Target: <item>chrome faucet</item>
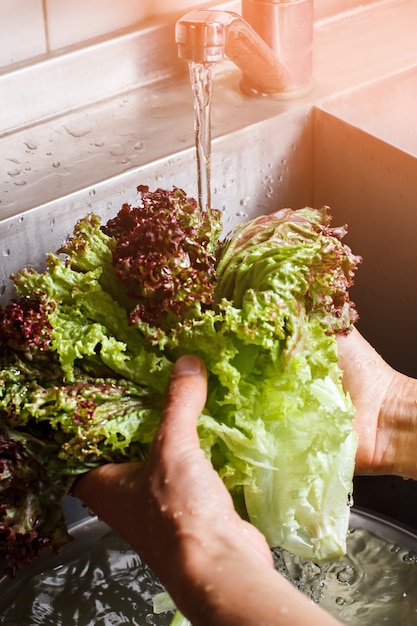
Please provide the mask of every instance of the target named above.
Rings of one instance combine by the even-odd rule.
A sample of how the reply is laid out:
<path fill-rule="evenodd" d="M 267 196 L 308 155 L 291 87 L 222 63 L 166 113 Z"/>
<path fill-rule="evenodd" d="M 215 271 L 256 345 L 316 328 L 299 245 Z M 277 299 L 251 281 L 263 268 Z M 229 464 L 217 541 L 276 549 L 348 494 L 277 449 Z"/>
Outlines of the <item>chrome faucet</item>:
<path fill-rule="evenodd" d="M 205 9 L 196 9 L 186 14 L 177 22 L 175 34 L 179 57 L 197 63 L 214 63 L 220 61 L 226 56 L 238 66 L 243 72 L 241 87 L 245 93 L 261 95 L 281 94 L 286 95 L 294 95 L 305 91 L 311 83 L 311 67 L 313 20 L 313 0 L 242 0 L 242 15 L 228 11 Z"/>

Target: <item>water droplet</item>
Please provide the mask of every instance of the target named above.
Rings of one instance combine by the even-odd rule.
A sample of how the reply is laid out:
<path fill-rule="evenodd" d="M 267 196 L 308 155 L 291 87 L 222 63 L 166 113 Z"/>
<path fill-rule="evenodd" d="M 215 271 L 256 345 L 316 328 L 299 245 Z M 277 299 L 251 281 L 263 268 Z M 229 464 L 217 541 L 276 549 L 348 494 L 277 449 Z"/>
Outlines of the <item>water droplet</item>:
<path fill-rule="evenodd" d="M 121 156 L 125 154 L 125 148 L 120 144 L 113 144 L 110 149 L 110 154 L 113 156 Z"/>
<path fill-rule="evenodd" d="M 101 140 L 97 140 L 94 142 L 94 146 L 98 147 L 102 147 L 104 146 L 104 142 Z"/>
<path fill-rule="evenodd" d="M 94 197 L 96 193 L 95 189 L 91 189 L 89 192 L 89 196 L 92 197 Z"/>
<path fill-rule="evenodd" d="M 318 576 L 322 573 L 322 568 L 317 564 L 313 562 L 307 562 L 306 567 L 307 571 L 308 569 L 309 574 L 312 574 Z"/>
<path fill-rule="evenodd" d="M 30 141 L 26 141 L 28 142 L 24 142 L 24 144 L 28 149 L 29 150 L 35 150 L 37 149 L 37 145 L 34 143 Z"/>
<path fill-rule="evenodd" d="M 74 125 L 76 124 L 73 125 L 65 125 L 64 128 L 66 132 L 70 135 L 75 138 L 79 138 L 84 136 L 90 133 L 92 129 L 88 126 L 80 124 Z"/>
<path fill-rule="evenodd" d="M 8 171 L 7 174 L 11 177 L 15 177 L 21 174 L 21 170 L 20 170 L 16 168 L 13 169 Z"/>
<path fill-rule="evenodd" d="M 417 561 L 417 555 L 415 552 L 411 551 L 409 552 L 403 556 L 403 561 L 407 563 L 416 563 Z"/>
<path fill-rule="evenodd" d="M 14 183 L 16 186 L 24 186 L 26 185 L 26 181 L 24 180 L 15 180 Z"/>
<path fill-rule="evenodd" d="M 10 256 L 11 253 L 10 248 L 9 250 L 8 248 L 3 251 L 3 256 Z"/>
<path fill-rule="evenodd" d="M 56 168 L 60 167 L 60 162 L 58 161 L 56 161 L 53 163 L 53 167 Z"/>
<path fill-rule="evenodd" d="M 138 151 L 143 150 L 144 147 L 143 142 L 139 141 L 135 144 L 134 149 Z"/>
<path fill-rule="evenodd" d="M 337 605 L 341 606 L 345 604 L 345 600 L 342 597 L 338 596 L 340 597 L 336 597 L 335 601 Z"/>
<path fill-rule="evenodd" d="M 348 565 L 337 573 L 337 579 L 342 583 L 349 584 L 353 581 L 354 575 L 354 568 Z"/>

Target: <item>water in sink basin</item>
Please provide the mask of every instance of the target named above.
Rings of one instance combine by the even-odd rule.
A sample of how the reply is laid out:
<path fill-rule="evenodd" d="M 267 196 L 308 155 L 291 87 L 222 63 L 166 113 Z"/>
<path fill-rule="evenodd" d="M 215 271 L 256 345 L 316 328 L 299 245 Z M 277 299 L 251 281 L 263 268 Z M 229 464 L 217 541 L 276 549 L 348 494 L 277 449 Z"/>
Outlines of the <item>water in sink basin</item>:
<path fill-rule="evenodd" d="M 77 524 L 73 533 L 78 540 L 65 548 L 61 557 L 43 557 L 29 567 L 27 576 L 23 570 L 16 580 L 3 579 L 0 583 L 0 624 L 26 626 L 113 626 L 124 624 L 132 626 L 169 626 L 173 612 L 156 615 L 153 611 L 153 597 L 164 589 L 134 552 L 101 522 L 91 518 Z M 346 556 L 336 562 L 319 567 L 312 562 L 296 558 L 286 552 L 274 550 L 276 567 L 301 590 L 344 623 L 359 626 L 372 626 L 383 623 L 389 626 L 414 626 L 417 619 L 417 538 L 364 512 L 352 511 L 352 530 L 348 538 L 348 551 Z"/>

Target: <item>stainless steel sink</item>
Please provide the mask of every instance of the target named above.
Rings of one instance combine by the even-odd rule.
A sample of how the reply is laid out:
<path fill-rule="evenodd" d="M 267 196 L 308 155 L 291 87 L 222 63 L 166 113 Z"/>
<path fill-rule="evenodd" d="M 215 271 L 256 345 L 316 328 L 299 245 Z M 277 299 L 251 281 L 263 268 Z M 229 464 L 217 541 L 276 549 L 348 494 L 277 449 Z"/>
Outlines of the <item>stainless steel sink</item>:
<path fill-rule="evenodd" d="M 361 315 L 360 326 L 374 345 L 378 346 L 392 365 L 406 373 L 417 376 L 417 365 L 411 348 L 417 340 L 413 315 L 417 304 L 417 293 L 412 279 L 417 263 L 416 241 L 417 223 L 416 209 L 417 203 L 416 173 L 417 155 L 417 135 L 415 121 L 415 107 L 417 76 L 417 67 L 349 94 L 330 100 L 315 112 L 319 139 L 314 144 L 316 162 L 314 200 L 316 204 L 325 203 L 329 204 L 337 221 L 345 221 L 349 226 L 349 244 L 364 257 L 353 292 Z"/>

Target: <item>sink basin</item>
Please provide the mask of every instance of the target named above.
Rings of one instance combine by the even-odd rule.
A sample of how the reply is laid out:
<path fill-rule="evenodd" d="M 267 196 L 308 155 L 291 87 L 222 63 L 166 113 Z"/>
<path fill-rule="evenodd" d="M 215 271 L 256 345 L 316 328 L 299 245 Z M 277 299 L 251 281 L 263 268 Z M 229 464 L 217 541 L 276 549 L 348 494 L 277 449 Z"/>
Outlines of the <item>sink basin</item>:
<path fill-rule="evenodd" d="M 416 344 L 415 312 L 417 304 L 417 293 L 413 279 L 417 266 L 416 240 L 417 224 L 417 190 L 415 184 L 417 172 L 417 133 L 416 126 L 417 68 L 413 67 L 353 91 L 328 100 L 315 110 L 314 173 L 314 202 L 316 206 L 324 203 L 330 205 L 336 222 L 345 221 L 349 226 L 349 234 L 346 239 L 353 249 L 363 256 L 364 261 L 357 274 L 352 294 L 360 314 L 359 328 L 368 339 L 394 367 L 413 377 L 417 377 L 417 366 L 411 346 Z M 417 508 L 414 504 L 417 493 L 416 483 L 395 477 L 356 477 L 355 482 L 355 502 L 417 528 Z"/>
<path fill-rule="evenodd" d="M 0 623 L 26 626 L 36 623 L 79 623 L 87 625 L 96 624 L 149 624 L 153 626 L 167 626 L 172 621 L 172 612 L 156 614 L 153 609 L 153 598 L 164 589 L 137 555 L 101 521 L 91 517 L 71 526 L 70 530 L 76 541 L 66 546 L 59 555 L 44 554 L 31 565 L 20 571 L 14 579 L 0 577 Z M 415 596 L 417 572 L 413 563 L 417 548 L 417 535 L 406 532 L 398 526 L 377 518 L 365 511 L 352 510 L 347 554 L 341 560 L 328 564 L 322 568 L 278 550 L 273 551 L 276 568 L 301 588 L 307 595 L 345 623 L 367 626 L 382 622 L 390 626 L 412 626 L 417 612 Z M 381 555 L 381 562 L 374 557 L 378 551 Z M 23 595 L 25 602 L 19 600 Z"/>
<path fill-rule="evenodd" d="M 381 80 L 375 81 L 346 94 L 339 95 L 329 100 L 323 105 L 323 109 L 385 142 L 417 158 L 417 126 L 415 122 L 417 113 L 415 104 L 417 100 L 417 68 L 412 67 Z"/>
<path fill-rule="evenodd" d="M 417 71 L 414 70 L 329 102 L 316 111 L 315 168 L 314 202 L 330 204 L 336 221 L 345 221 L 349 226 L 349 242 L 356 252 L 362 254 L 364 261 L 357 275 L 356 285 L 352 292 L 361 316 L 360 327 L 372 343 L 382 351 L 386 359 L 395 367 L 410 375 L 417 376 L 417 364 L 409 348 L 417 339 L 414 321 L 414 311 L 417 304 L 417 291 L 409 280 L 416 268 L 416 212 L 417 191 L 415 186 L 417 145 L 414 102 L 417 94 Z"/>

